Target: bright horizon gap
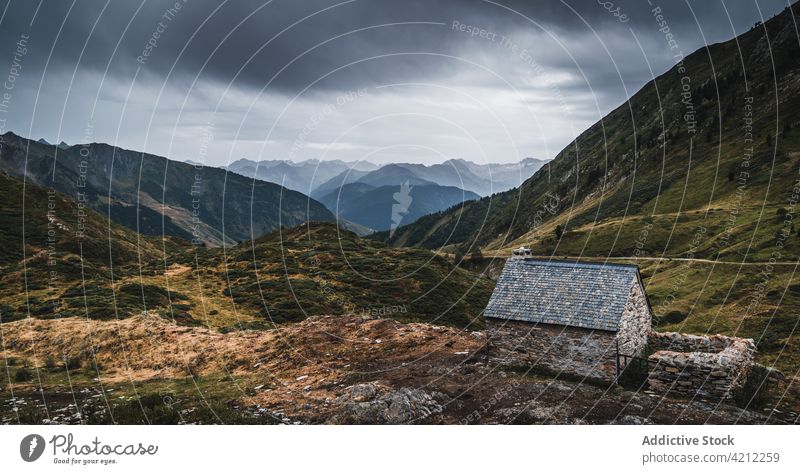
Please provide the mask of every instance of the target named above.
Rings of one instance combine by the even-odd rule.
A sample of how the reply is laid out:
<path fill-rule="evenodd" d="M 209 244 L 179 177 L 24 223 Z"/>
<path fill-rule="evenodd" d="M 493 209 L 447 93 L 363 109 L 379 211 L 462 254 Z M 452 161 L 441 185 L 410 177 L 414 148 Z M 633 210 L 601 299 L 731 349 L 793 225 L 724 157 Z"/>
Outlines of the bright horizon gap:
<path fill-rule="evenodd" d="M 416 164 L 430 166 L 443 164 L 449 161 L 456 161 L 460 160 L 479 165 L 512 165 L 521 163 L 527 160 L 533 160 L 545 162 L 549 162 L 553 158 L 538 158 L 531 156 L 526 156 L 518 161 L 508 162 L 499 161 L 477 162 L 466 158 L 458 157 L 446 157 L 440 162 L 417 162 L 413 161 L 395 162 L 380 162 L 363 159 L 353 160 L 341 160 L 337 158 L 324 159 L 316 158 L 293 159 L 267 158 L 256 160 L 244 156 L 231 161 L 230 164 L 234 163 L 241 160 L 246 160 L 256 162 L 284 162 L 298 164 L 306 162 L 320 161 L 342 161 L 349 164 L 362 163 L 378 166 L 382 166 L 390 164 Z M 39 142 L 43 140 L 49 145 L 54 146 L 60 146 L 63 142 L 69 147 L 75 146 L 88 145 L 92 143 L 100 143 L 119 148 L 134 151 L 142 152 L 176 161 L 193 164 L 200 163 L 208 166 L 223 167 L 224 165 L 213 165 L 200 162 L 191 158 L 180 158 L 161 155 L 157 153 L 126 147 L 108 142 L 100 141 L 96 141 L 84 143 L 68 143 L 63 140 L 56 143 L 44 137 L 34 138 L 30 137 L 26 137 L 10 129 L 8 132 L 27 139 Z"/>

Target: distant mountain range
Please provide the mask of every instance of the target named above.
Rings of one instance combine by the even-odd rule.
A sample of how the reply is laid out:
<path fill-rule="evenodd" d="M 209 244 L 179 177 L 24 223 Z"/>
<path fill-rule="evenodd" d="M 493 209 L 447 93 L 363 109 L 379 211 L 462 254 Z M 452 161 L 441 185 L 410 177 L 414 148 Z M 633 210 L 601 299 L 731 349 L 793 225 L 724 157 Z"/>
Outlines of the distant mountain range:
<path fill-rule="evenodd" d="M 512 165 L 479 165 L 463 160 L 451 160 L 439 165 L 391 164 L 380 166 L 366 162 L 356 162 L 307 160 L 302 162 L 237 160 L 225 169 L 175 161 L 162 157 L 100 143 L 77 145 L 52 145 L 46 139 L 30 140 L 9 132 L 2 136 L 3 144 L 0 154 L 0 170 L 78 199 L 120 224 L 146 235 L 177 237 L 213 246 L 255 238 L 281 227 L 288 227 L 311 221 L 339 221 L 340 226 L 362 235 L 411 223 L 421 217 L 476 199 L 496 186 L 509 187 L 541 166 L 542 161 L 531 159 Z M 404 192 L 400 203 L 395 195 Z"/>
<path fill-rule="evenodd" d="M 347 172 L 351 170 L 355 172 L 368 172 L 377 169 L 377 165 L 365 161 L 353 162 L 346 162 L 339 160 L 322 161 L 318 160 L 307 160 L 299 162 L 294 162 L 286 160 L 266 160 L 258 162 L 246 159 L 240 159 L 228 165 L 226 169 L 244 176 L 282 185 L 287 188 L 309 195 L 312 190 L 339 174 Z"/>
<path fill-rule="evenodd" d="M 428 165 L 409 163 L 396 163 L 379 166 L 365 161 L 347 162 L 336 160 L 327 161 L 311 160 L 296 162 L 281 160 L 266 160 L 258 162 L 242 159 L 232 162 L 226 169 L 248 177 L 253 177 L 278 184 L 314 197 L 322 197 L 345 184 L 356 182 L 366 182 L 374 186 L 398 185 L 408 180 L 410 185 L 439 185 L 456 187 L 483 196 L 512 189 L 517 187 L 545 164 L 547 160 L 527 158 L 518 163 L 502 164 L 498 163 L 480 164 L 461 159 L 450 159 L 440 164 Z M 364 179 L 367 173 L 379 172 L 368 178 Z"/>
<path fill-rule="evenodd" d="M 334 216 L 322 204 L 300 193 L 272 183 L 247 178 L 218 168 L 197 166 L 141 152 L 126 150 L 102 143 L 56 147 L 41 141 L 28 140 L 9 132 L 2 136 L 0 151 L 0 170 L 38 185 L 51 188 L 80 201 L 125 226 L 146 235 L 173 236 L 213 246 L 255 238 L 282 227 L 290 227 L 309 221 L 334 221 Z"/>
<path fill-rule="evenodd" d="M 375 230 L 389 230 L 399 224 L 410 224 L 422 216 L 444 210 L 461 203 L 517 187 L 543 165 L 546 161 L 528 158 L 519 163 L 480 165 L 463 159 L 452 159 L 440 164 L 431 165 L 400 163 L 379 166 L 362 161 L 354 162 L 309 160 L 295 163 L 281 160 L 255 162 L 245 159 L 236 161 L 226 168 L 230 171 L 283 185 L 289 188 L 303 192 L 320 201 L 350 229 L 362 235 Z M 395 193 L 402 192 L 402 186 L 408 186 L 408 206 L 398 202 Z"/>

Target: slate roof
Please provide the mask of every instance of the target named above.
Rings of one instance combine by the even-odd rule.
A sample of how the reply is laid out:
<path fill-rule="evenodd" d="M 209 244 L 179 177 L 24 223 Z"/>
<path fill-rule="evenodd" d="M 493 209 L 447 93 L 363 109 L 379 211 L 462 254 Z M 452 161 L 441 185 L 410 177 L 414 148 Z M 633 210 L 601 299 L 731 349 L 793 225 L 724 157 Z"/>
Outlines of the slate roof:
<path fill-rule="evenodd" d="M 572 262 L 514 258 L 509 258 L 506 263 L 484 313 L 484 317 L 570 326 L 617 332 L 624 307 L 634 283 L 639 284 L 638 269 L 635 265 Z"/>

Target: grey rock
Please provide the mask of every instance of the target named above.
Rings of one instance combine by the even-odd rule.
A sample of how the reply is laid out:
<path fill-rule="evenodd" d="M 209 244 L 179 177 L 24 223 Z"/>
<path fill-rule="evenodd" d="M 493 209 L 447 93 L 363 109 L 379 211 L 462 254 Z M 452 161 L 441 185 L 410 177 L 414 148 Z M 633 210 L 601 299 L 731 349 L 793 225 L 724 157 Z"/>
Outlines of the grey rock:
<path fill-rule="evenodd" d="M 440 394 L 431 394 L 419 389 L 405 387 L 395 391 L 386 390 L 372 383 L 354 385 L 336 400 L 337 414 L 331 419 L 331 423 L 342 424 L 404 424 L 417 422 L 442 411 L 442 407 L 434 398 Z"/>

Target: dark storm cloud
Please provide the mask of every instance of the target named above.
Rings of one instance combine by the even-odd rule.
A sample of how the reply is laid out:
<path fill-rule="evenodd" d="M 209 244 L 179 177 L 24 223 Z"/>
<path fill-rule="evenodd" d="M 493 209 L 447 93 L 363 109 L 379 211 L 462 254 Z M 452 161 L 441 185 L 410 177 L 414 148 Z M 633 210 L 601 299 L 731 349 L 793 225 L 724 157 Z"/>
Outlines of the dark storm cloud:
<path fill-rule="evenodd" d="M 52 139 L 81 140 L 83 124 L 90 120 L 98 125 L 94 138 L 165 154 L 197 141 L 195 135 L 207 118 L 202 112 L 218 108 L 216 137 L 232 142 L 264 140 L 265 130 L 274 128 L 268 142 L 291 142 L 311 112 L 332 100 L 331 94 L 395 83 L 434 83 L 462 89 L 481 103 L 491 103 L 493 113 L 509 121 L 523 154 L 550 157 L 575 135 L 675 63 L 662 32 L 658 31 L 651 9 L 661 8 L 682 51 L 687 54 L 706 44 L 726 40 L 784 9 L 786 0 L 738 1 L 734 2 L 661 0 L 595 1 L 364 0 L 184 1 L 167 0 L 125 1 L 14 1 L 7 2 L 0 25 L 0 60 L 9 65 L 21 34 L 30 37 L 21 84 L 14 92 L 14 113 L 5 128 Z M 338 133 L 386 108 L 408 111 L 413 103 L 467 129 L 483 127 L 485 117 L 469 118 L 459 111 L 473 106 L 468 103 L 436 102 L 443 94 L 426 89 L 402 89 L 402 95 L 391 96 L 396 87 L 373 91 L 359 106 L 340 110 L 352 115 L 328 119 L 323 140 L 334 139 Z M 381 146 L 381 140 L 400 140 L 397 128 L 359 130 L 358 141 L 338 148 L 361 149 Z M 491 143 L 495 136 L 482 138 L 496 160 L 511 160 L 512 148 Z M 558 117 L 563 123 L 547 118 L 537 137 L 530 132 L 536 119 L 524 116 L 524 107 L 544 117 Z M 276 117 L 288 99 L 314 83 L 284 116 Z M 500 37 L 529 52 L 528 56 L 512 52 Z M 483 28 L 491 37 L 470 35 L 472 27 Z M 425 145 L 433 147 L 436 133 L 449 134 L 432 129 Z M 285 147 L 269 152 L 284 156 Z M 255 93 L 268 85 L 262 97 Z"/>
<path fill-rule="evenodd" d="M 80 67 L 129 76 L 140 65 L 149 73 L 164 78 L 172 68 L 172 75 L 193 77 L 198 74 L 224 82 L 231 81 L 239 71 L 238 82 L 260 88 L 285 67 L 270 85 L 276 89 L 295 89 L 306 85 L 335 69 L 374 56 L 426 52 L 452 54 L 463 49 L 464 35 L 454 35 L 451 28 L 453 20 L 483 27 L 503 35 L 541 28 L 567 40 L 578 35 L 592 42 L 595 29 L 600 40 L 607 31 L 624 32 L 628 26 L 644 37 L 652 36 L 655 24 L 646 1 L 614 1 L 630 20 L 621 23 L 596 0 L 529 2 L 355 0 L 351 1 L 313 0 L 238 1 L 220 2 L 187 0 L 172 18 L 164 18 L 176 1 L 74 2 L 46 0 L 40 6 L 34 1 L 11 1 L 0 29 L 0 44 L 9 47 L 23 31 L 31 35 L 37 52 L 29 67 L 43 68 L 52 47 L 50 73 L 72 72 L 80 58 Z M 760 13 L 771 16 L 786 3 L 775 1 L 737 2 L 726 11 L 723 3 L 711 1 L 665 2 L 661 5 L 674 32 L 686 39 L 687 53 L 701 45 L 701 31 L 711 43 L 725 39 L 753 23 Z M 320 83 L 319 87 L 351 88 L 355 82 L 385 82 L 446 74 L 453 64 L 440 58 L 420 56 L 395 56 L 345 68 Z M 607 73 L 609 56 L 598 43 L 572 52 L 590 51 L 580 66 L 588 76 Z M 555 50 L 551 67 L 568 68 L 576 66 L 565 53 Z M 136 61 L 160 26 L 162 31 L 144 65 Z M 734 30 L 727 21 L 730 14 Z M 613 57 L 615 44 L 609 46 Z M 38 15 L 29 27 L 35 11 Z"/>

